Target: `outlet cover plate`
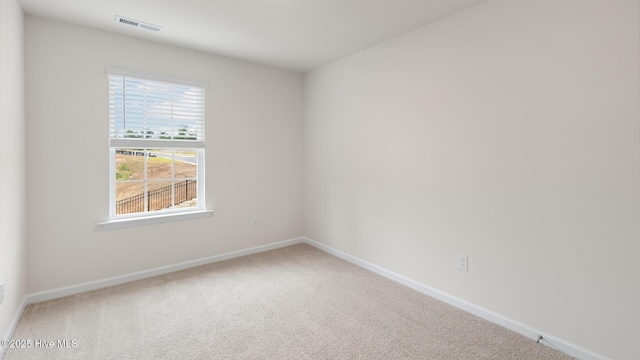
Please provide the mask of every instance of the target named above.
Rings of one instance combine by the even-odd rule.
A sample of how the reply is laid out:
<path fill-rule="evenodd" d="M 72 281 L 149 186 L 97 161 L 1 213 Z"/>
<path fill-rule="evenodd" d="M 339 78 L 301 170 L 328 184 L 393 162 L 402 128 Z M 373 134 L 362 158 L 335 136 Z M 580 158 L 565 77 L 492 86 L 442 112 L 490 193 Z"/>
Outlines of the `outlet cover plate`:
<path fill-rule="evenodd" d="M 464 271 L 468 271 L 468 256 L 465 254 L 458 253 L 457 256 L 457 268 L 462 270 Z"/>

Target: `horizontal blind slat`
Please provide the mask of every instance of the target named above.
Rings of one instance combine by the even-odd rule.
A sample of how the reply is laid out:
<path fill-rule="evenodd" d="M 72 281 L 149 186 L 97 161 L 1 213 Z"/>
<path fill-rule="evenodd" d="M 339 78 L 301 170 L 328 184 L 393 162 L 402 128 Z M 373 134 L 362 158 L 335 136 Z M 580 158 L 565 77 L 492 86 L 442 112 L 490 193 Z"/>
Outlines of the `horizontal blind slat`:
<path fill-rule="evenodd" d="M 129 148 L 170 148 L 174 149 L 197 148 L 203 148 L 206 146 L 203 142 L 180 140 L 171 140 L 149 139 L 121 138 L 112 138 L 110 141 L 110 147 Z"/>

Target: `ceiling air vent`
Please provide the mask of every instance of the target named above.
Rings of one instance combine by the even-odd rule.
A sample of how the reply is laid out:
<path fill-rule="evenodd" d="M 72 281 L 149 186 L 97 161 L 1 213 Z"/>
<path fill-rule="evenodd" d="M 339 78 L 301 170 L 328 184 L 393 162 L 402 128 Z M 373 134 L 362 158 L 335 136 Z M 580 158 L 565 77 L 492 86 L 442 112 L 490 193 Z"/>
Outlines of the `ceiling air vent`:
<path fill-rule="evenodd" d="M 140 28 L 153 31 L 156 32 L 160 31 L 162 28 L 161 26 L 158 26 L 131 19 L 122 17 L 116 15 L 115 19 L 114 20 L 115 22 Z"/>

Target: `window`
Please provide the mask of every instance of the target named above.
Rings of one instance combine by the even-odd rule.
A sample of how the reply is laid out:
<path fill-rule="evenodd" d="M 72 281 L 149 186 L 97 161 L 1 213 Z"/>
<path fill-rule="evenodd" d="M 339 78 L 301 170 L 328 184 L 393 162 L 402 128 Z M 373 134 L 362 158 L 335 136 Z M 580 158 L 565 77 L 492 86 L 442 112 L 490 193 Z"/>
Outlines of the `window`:
<path fill-rule="evenodd" d="M 169 79 L 161 76 L 145 74 L 117 68 L 108 68 L 109 85 L 110 207 L 111 220 L 171 214 L 204 209 L 204 95 L 206 84 L 194 81 Z"/>

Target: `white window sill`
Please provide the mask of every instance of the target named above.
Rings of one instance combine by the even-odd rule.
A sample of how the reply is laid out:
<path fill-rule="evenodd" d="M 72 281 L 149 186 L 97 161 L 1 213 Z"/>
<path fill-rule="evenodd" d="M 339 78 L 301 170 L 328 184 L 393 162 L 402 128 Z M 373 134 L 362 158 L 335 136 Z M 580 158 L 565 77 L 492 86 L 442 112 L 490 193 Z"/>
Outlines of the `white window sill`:
<path fill-rule="evenodd" d="M 162 214 L 145 217 L 141 217 L 121 219 L 111 220 L 97 224 L 104 230 L 145 225 L 185 220 L 208 217 L 213 215 L 214 210 L 199 210 L 201 211 L 182 212 L 178 213 Z"/>

